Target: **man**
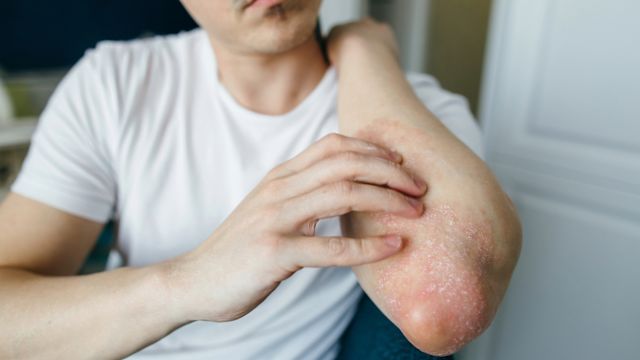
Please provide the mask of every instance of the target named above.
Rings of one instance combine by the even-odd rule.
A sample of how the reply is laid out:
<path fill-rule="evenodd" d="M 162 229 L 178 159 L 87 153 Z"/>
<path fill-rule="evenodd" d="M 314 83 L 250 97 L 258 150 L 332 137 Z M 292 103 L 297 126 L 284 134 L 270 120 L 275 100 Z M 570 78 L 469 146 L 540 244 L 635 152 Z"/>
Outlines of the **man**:
<path fill-rule="evenodd" d="M 395 44 L 388 29 L 368 22 L 336 29 L 327 50 L 335 69 L 328 66 L 313 32 L 321 0 L 182 0 L 203 30 L 129 43 L 104 43 L 84 57 L 61 84 L 43 115 L 23 171 L 0 210 L 0 357 L 119 358 L 134 354 L 131 358 L 333 358 L 337 351 L 337 340 L 350 320 L 361 291 L 349 266 L 373 301 L 423 351 L 438 354 L 452 353 L 487 327 L 505 291 L 519 251 L 519 225 L 514 210 L 481 160 L 434 117 L 425 103 L 478 152 L 476 127 L 458 98 L 440 90 L 427 76 L 411 76 L 412 90 L 395 60 Z M 74 276 L 105 222 L 112 217 L 118 222 L 118 249 L 127 267 L 88 276 Z M 343 215 L 343 234 L 339 229 L 338 216 Z"/>

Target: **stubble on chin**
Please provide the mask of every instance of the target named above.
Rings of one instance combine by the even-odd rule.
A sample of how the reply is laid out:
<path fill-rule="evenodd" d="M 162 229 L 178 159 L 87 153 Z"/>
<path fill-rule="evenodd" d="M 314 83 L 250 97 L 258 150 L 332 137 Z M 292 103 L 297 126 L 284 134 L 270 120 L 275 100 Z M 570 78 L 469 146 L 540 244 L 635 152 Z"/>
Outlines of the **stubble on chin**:
<path fill-rule="evenodd" d="M 259 18 L 254 17 L 258 13 L 253 13 L 250 20 L 253 24 L 251 30 L 262 29 L 259 31 L 246 31 L 241 42 L 249 46 L 239 51 L 251 53 L 277 54 L 291 49 L 303 43 L 312 32 L 315 25 L 316 17 L 306 13 L 311 11 L 309 0 L 284 0 L 283 2 L 262 11 Z M 236 16 L 240 18 L 254 0 L 229 0 Z M 310 25 L 308 30 L 306 24 L 308 21 Z"/>

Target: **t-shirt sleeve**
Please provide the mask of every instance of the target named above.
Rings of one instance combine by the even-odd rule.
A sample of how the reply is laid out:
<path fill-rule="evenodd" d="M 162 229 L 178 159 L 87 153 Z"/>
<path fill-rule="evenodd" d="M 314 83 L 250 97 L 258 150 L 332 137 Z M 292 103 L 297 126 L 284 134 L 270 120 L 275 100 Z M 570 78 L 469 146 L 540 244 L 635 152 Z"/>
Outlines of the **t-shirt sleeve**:
<path fill-rule="evenodd" d="M 18 177 L 11 188 L 13 192 L 38 201 L 66 212 L 98 222 L 106 222 L 111 216 L 115 201 L 116 187 L 110 142 L 113 138 L 115 114 L 113 100 L 106 89 L 105 73 L 100 68 L 96 51 L 89 52 L 73 67 L 54 92 L 41 116 L 25 161 Z"/>
<path fill-rule="evenodd" d="M 418 97 L 433 114 L 460 140 L 476 154 L 484 160 L 484 150 L 480 128 L 469 108 L 467 100 L 461 96 L 442 89 L 438 82 L 433 77 L 424 74 L 410 73 L 407 77 Z"/>

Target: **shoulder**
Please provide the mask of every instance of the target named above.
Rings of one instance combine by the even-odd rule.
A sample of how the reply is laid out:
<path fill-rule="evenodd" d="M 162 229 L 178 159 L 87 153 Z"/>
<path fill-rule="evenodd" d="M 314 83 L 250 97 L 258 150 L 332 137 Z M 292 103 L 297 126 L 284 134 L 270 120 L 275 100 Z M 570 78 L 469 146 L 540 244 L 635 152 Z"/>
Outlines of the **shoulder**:
<path fill-rule="evenodd" d="M 200 46 L 202 41 L 206 39 L 204 31 L 200 29 L 195 29 L 190 31 L 184 31 L 176 34 L 164 35 L 159 35 L 124 41 L 116 41 L 108 40 L 99 42 L 95 47 L 87 52 L 87 55 L 99 58 L 114 60 L 122 60 L 122 56 L 129 59 L 142 58 L 150 56 L 157 56 L 168 55 L 174 53 L 180 53 L 190 48 Z"/>
<path fill-rule="evenodd" d="M 444 89 L 436 79 L 432 76 L 426 74 L 410 72 L 405 75 L 413 88 L 417 96 L 428 109 L 453 133 L 479 156 L 483 158 L 483 151 L 482 138 L 480 128 L 469 106 L 467 99 L 463 96 L 451 92 Z"/>
<path fill-rule="evenodd" d="M 120 123 L 128 120 L 130 114 L 157 103 L 161 99 L 172 98 L 182 82 L 193 79 L 197 70 L 194 64 L 200 58 L 197 52 L 201 52 L 204 44 L 208 43 L 206 33 L 199 29 L 171 35 L 156 36 L 128 41 L 101 41 L 93 48 L 88 50 L 67 76 L 68 81 L 82 82 L 87 92 L 82 96 L 105 99 L 112 114 Z"/>
<path fill-rule="evenodd" d="M 179 63 L 180 59 L 189 57 L 188 47 L 197 47 L 205 35 L 195 31 L 166 36 L 158 36 L 130 41 L 103 41 L 97 44 L 95 48 L 88 50 L 66 75 L 52 96 L 40 122 L 72 122 L 77 125 L 85 124 L 88 129 L 96 129 L 97 136 L 106 133 L 117 134 L 128 112 L 135 106 L 145 106 L 160 89 L 169 89 L 178 76 L 174 70 L 186 66 Z"/>
<path fill-rule="evenodd" d="M 143 76 L 151 70 L 170 67 L 179 67 L 189 56 L 190 51 L 194 51 L 200 47 L 206 38 L 205 33 L 199 29 L 169 35 L 156 36 L 126 41 L 101 41 L 93 48 L 87 51 L 79 64 L 91 69 L 106 76 L 116 76 L 125 77 L 128 82 Z"/>

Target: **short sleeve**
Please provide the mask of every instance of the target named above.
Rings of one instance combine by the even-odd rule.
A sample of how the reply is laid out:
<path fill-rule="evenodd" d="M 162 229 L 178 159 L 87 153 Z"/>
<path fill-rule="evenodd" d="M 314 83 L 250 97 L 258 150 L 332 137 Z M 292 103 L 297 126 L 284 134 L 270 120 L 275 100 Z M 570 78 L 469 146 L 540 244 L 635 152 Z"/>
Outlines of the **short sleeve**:
<path fill-rule="evenodd" d="M 434 78 L 426 74 L 409 73 L 407 77 L 418 97 L 425 105 L 450 131 L 479 157 L 484 159 L 484 150 L 480 128 L 469 108 L 467 100 L 462 96 L 445 91 Z"/>
<path fill-rule="evenodd" d="M 108 81 L 104 79 L 104 69 L 100 69 L 97 52 L 92 49 L 71 70 L 58 86 L 41 116 L 26 159 L 19 175 L 11 188 L 13 192 L 41 202 L 66 212 L 98 222 L 106 222 L 111 216 L 115 202 L 116 186 L 112 162 L 113 156 L 111 149 L 114 135 L 115 111 L 112 98 L 106 89 Z"/>

